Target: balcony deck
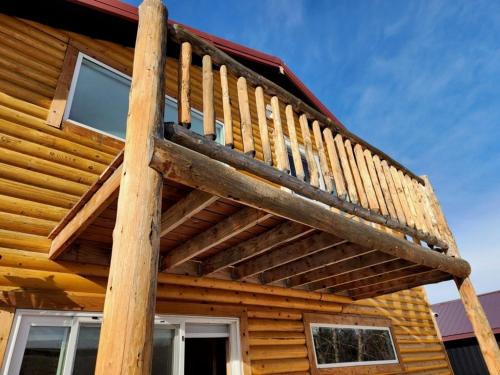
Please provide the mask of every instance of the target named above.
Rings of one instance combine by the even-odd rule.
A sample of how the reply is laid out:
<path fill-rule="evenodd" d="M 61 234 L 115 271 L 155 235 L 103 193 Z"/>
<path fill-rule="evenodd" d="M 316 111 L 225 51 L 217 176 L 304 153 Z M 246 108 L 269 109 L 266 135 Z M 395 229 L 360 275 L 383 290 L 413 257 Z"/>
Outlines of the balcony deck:
<path fill-rule="evenodd" d="M 338 294 L 358 299 L 366 298 L 468 275 L 469 271 L 468 263 L 408 241 L 400 235 L 382 230 L 380 225 L 364 223 L 332 210 L 325 204 L 309 199 L 215 160 L 167 140 L 158 140 L 152 166 L 164 173 L 165 178 L 162 196 L 161 251 L 161 268 L 163 272 L 281 286 L 303 290 Z M 51 258 L 85 260 L 89 257 L 97 257 L 106 264 L 111 257 L 112 234 L 116 218 L 116 208 L 123 155 L 119 155 L 99 180 L 51 233 L 52 243 Z M 225 147 L 206 140 L 178 126 L 168 125 L 170 129 L 197 143 L 213 149 L 213 155 Z M 241 152 L 229 150 L 230 154 L 241 157 Z"/>

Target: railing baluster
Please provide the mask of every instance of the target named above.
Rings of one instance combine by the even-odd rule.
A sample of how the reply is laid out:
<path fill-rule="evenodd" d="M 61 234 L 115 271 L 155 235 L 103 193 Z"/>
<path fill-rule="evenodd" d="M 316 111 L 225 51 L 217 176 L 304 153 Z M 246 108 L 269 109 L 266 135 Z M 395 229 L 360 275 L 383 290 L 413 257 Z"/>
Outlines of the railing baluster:
<path fill-rule="evenodd" d="M 354 147 L 355 158 L 357 163 L 358 168 L 368 200 L 369 208 L 373 211 L 379 213 L 380 209 L 372 182 L 370 177 L 361 145 L 357 144 Z"/>
<path fill-rule="evenodd" d="M 372 160 L 375 167 L 380 185 L 387 208 L 388 213 L 391 218 L 398 220 L 398 219 L 394 205 L 385 176 L 384 172 L 383 172 L 379 156 L 377 155 L 373 155 Z"/>
<path fill-rule="evenodd" d="M 204 55 L 202 61 L 203 87 L 203 119 L 204 135 L 209 138 L 215 140 L 216 136 L 215 129 L 215 121 L 214 98 L 214 84 L 213 79 L 212 60 L 209 55 Z"/>
<path fill-rule="evenodd" d="M 366 194 L 356 162 L 353 151 L 351 143 L 349 139 L 346 139 L 344 142 L 345 149 L 346 151 L 356 187 L 361 205 L 365 208 L 369 208 L 368 200 Z"/>
<path fill-rule="evenodd" d="M 426 204 L 424 198 L 423 186 L 415 180 L 412 180 L 413 182 L 414 189 L 417 196 L 418 201 L 421 208 L 422 216 L 424 220 L 425 224 L 425 226 L 427 229 L 427 233 L 431 234 L 432 235 L 436 235 L 435 231 L 433 229 L 432 221 L 430 216 L 427 210 Z"/>
<path fill-rule="evenodd" d="M 267 122 L 265 105 L 264 94 L 262 87 L 258 86 L 255 90 L 256 105 L 258 121 L 260 135 L 264 162 L 269 165 L 272 165 L 272 154 L 271 145 L 269 139 L 269 131 Z"/>
<path fill-rule="evenodd" d="M 280 113 L 279 100 L 275 95 L 271 99 L 272 113 L 274 128 L 273 136 L 275 152 L 276 154 L 277 167 L 279 170 L 288 172 L 290 171 L 287 151 L 285 143 Z"/>
<path fill-rule="evenodd" d="M 397 169 L 393 166 L 388 167 L 390 170 L 400 203 L 405 217 L 406 222 L 410 227 L 414 227 L 414 222 L 409 210 L 409 209 L 400 179 Z"/>
<path fill-rule="evenodd" d="M 384 159 L 381 163 L 384 173 L 394 205 L 396 213 L 398 219 L 401 224 L 406 224 L 406 219 L 402 207 L 398 193 L 394 182 L 392 176 L 390 169 L 386 161 Z"/>
<path fill-rule="evenodd" d="M 334 188 L 327 157 L 325 151 L 320 126 L 318 121 L 314 120 L 312 124 L 313 133 L 315 140 L 316 147 L 318 152 L 320 163 L 322 173 L 326 188 L 327 192 L 333 192 Z"/>
<path fill-rule="evenodd" d="M 336 149 L 332 132 L 330 128 L 326 128 L 323 130 L 323 134 L 332 170 L 333 178 L 336 186 L 337 196 L 342 199 L 346 199 L 347 195 L 347 191 L 342 173 L 341 164 Z"/>
<path fill-rule="evenodd" d="M 379 204 L 381 215 L 388 216 L 389 214 L 385 200 L 382 191 L 381 185 L 376 172 L 374 163 L 372 155 L 369 149 L 365 149 L 363 152 L 368 170 L 373 186 Z"/>
<path fill-rule="evenodd" d="M 292 105 L 286 105 L 285 112 L 290 143 L 296 177 L 301 180 L 305 179 L 304 169 L 297 139 L 293 110 Z"/>
<path fill-rule="evenodd" d="M 417 221 L 417 229 L 421 230 L 425 233 L 427 233 L 428 232 L 421 208 L 419 200 L 415 190 L 414 187 L 412 178 L 407 175 L 405 175 L 405 179 L 406 185 L 409 191 L 411 199 L 413 203 L 415 209 Z"/>
<path fill-rule="evenodd" d="M 410 213 L 414 222 L 414 224 L 417 229 L 421 229 L 421 227 L 419 224 L 417 215 L 415 207 L 409 189 L 407 185 L 406 180 L 404 173 L 400 170 L 398 170 L 398 172 L 403 189 L 406 198 Z"/>
<path fill-rule="evenodd" d="M 220 72 L 221 90 L 223 111 L 224 121 L 224 144 L 229 147 L 234 148 L 233 125 L 231 107 L 231 102 L 230 98 L 228 81 L 227 74 L 227 68 L 224 64 L 220 68 Z"/>
<path fill-rule="evenodd" d="M 350 200 L 352 203 L 357 204 L 359 202 L 356 188 L 346 152 L 343 139 L 341 135 L 337 134 L 334 139 L 337 149 L 343 171 L 343 174 L 346 182 Z"/>
<path fill-rule="evenodd" d="M 308 122 L 307 117 L 304 113 L 299 118 L 299 122 L 301 129 L 302 137 L 304 142 L 304 146 L 307 163 L 310 176 L 310 184 L 315 187 L 319 187 L 319 173 L 314 155 L 312 142 Z"/>
<path fill-rule="evenodd" d="M 243 149 L 244 153 L 255 157 L 255 146 L 253 137 L 252 126 L 248 95 L 246 78 L 240 77 L 237 81 L 238 97 L 240 116 L 241 129 L 243 145 Z"/>
<path fill-rule="evenodd" d="M 181 44 L 180 59 L 180 65 L 178 69 L 178 121 L 182 126 L 190 127 L 191 123 L 191 106 L 190 99 L 191 93 L 190 70 L 192 59 L 192 48 L 190 43 L 185 42 Z"/>

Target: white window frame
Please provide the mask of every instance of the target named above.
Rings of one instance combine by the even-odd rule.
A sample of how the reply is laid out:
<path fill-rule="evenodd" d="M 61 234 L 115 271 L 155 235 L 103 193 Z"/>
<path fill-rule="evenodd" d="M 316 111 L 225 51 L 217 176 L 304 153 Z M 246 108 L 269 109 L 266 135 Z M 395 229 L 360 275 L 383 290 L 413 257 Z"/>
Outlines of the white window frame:
<path fill-rule="evenodd" d="M 24 354 L 30 327 L 34 325 L 39 325 L 57 327 L 66 327 L 70 329 L 65 349 L 62 375 L 68 375 L 72 374 L 79 330 L 81 325 L 100 325 L 102 321 L 102 313 L 36 310 L 19 309 L 16 312 L 12 331 L 8 341 L 6 354 L 1 373 L 5 375 L 18 375 Z M 156 315 L 155 320 L 155 328 L 175 329 L 173 360 L 173 375 L 184 375 L 184 364 L 186 329 L 186 324 L 206 324 L 227 325 L 229 329 L 224 332 L 200 333 L 189 334 L 187 338 L 227 337 L 229 341 L 229 356 L 228 360 L 231 375 L 243 375 L 243 367 L 241 353 L 240 333 L 239 319 L 230 317 L 213 317 L 170 315 Z"/>
<path fill-rule="evenodd" d="M 349 367 L 358 366 L 370 366 L 386 364 L 399 364 L 398 354 L 395 346 L 390 327 L 380 326 L 351 325 L 336 324 L 322 323 L 310 323 L 310 328 L 311 338 L 316 366 L 318 369 L 327 368 Z M 313 329 L 314 327 L 325 328 L 352 329 L 379 330 L 388 332 L 392 348 L 395 356 L 395 360 L 364 361 L 358 362 L 347 362 L 323 364 L 319 364 L 317 357 Z"/>
<path fill-rule="evenodd" d="M 118 140 L 124 141 L 124 139 L 122 138 L 85 124 L 73 120 L 69 117 L 71 110 L 82 63 L 83 59 L 85 59 L 110 71 L 130 81 L 131 83 L 132 77 L 98 60 L 82 52 L 79 52 L 77 58 L 68 95 L 65 110 L 63 116 L 63 121 L 68 121 L 74 124 L 91 130 Z M 192 115 L 202 121 L 203 121 L 203 113 L 195 108 L 191 108 Z M 216 119 L 216 127 L 220 127 L 220 133 L 223 138 L 224 135 L 224 123 Z M 169 101 L 177 105 L 178 100 L 168 95 L 165 95 L 165 101 Z"/>

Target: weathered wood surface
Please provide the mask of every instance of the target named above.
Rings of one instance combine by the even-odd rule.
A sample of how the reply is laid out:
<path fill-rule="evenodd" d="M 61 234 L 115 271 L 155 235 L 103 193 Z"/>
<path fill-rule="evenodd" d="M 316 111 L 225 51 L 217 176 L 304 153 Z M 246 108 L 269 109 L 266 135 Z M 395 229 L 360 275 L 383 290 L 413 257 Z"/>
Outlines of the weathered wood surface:
<path fill-rule="evenodd" d="M 455 281 L 467 316 L 472 326 L 483 356 L 483 358 L 491 375 L 500 373 L 500 350 L 486 315 L 469 276 L 465 277 L 455 277 Z M 451 256 L 460 258 L 460 253 L 457 244 L 446 220 L 436 195 L 428 178 L 424 176 L 425 185 L 427 195 L 432 204 L 432 208 L 436 214 L 441 233 L 445 234 L 450 244 L 448 252 Z"/>
<path fill-rule="evenodd" d="M 134 65 L 129 104 L 124 158 L 113 243 L 110 271 L 106 293 L 95 373 L 100 375 L 109 374 L 151 374 L 153 345 L 153 329 L 155 309 L 160 240 L 162 175 L 148 167 L 149 161 L 154 144 L 153 136 L 161 136 L 164 111 L 164 70 L 166 51 L 166 9 L 160 0 L 144 0 L 139 9 L 139 23 L 134 58 Z"/>
<path fill-rule="evenodd" d="M 202 233 L 169 252 L 164 258 L 162 264 L 162 268 L 169 269 L 181 264 L 188 260 L 193 258 L 207 250 L 246 230 L 273 216 L 252 208 L 244 208 L 235 214 L 220 222 L 208 230 Z"/>
<path fill-rule="evenodd" d="M 368 210 L 346 201 L 340 199 L 336 196 L 325 191 L 316 188 L 284 172 L 262 163 L 258 161 L 217 144 L 203 139 L 203 138 L 176 125 L 167 124 L 165 128 L 165 136 L 169 139 L 179 144 L 201 153 L 213 159 L 221 161 L 234 167 L 248 172 L 263 178 L 269 181 L 288 188 L 297 193 L 304 196 L 321 202 L 372 222 L 386 226 L 390 228 L 420 239 L 441 249 L 447 249 L 447 244 L 433 236 L 428 235 L 416 229 L 403 225 L 396 221 L 374 213 Z M 288 158 L 286 162 L 288 165 Z"/>
<path fill-rule="evenodd" d="M 421 247 L 373 228 L 367 225 L 347 219 L 342 216 L 298 196 L 293 195 L 227 167 L 208 157 L 164 139 L 155 139 L 155 150 L 151 164 L 156 170 L 163 171 L 165 177 L 184 184 L 233 200 L 239 201 L 248 205 L 319 229 L 368 248 L 373 248 L 396 257 L 404 259 L 449 273 L 456 276 L 466 277 L 470 272 L 470 266 L 466 261 L 449 257 Z M 217 180 L 212 179 L 214 174 L 218 176 Z"/>
<path fill-rule="evenodd" d="M 178 122 L 184 126 L 189 128 L 191 124 L 191 79 L 190 72 L 192 60 L 192 49 L 190 43 L 185 42 L 181 44 L 179 62 L 179 66 L 178 73 L 179 71 L 178 86 Z"/>

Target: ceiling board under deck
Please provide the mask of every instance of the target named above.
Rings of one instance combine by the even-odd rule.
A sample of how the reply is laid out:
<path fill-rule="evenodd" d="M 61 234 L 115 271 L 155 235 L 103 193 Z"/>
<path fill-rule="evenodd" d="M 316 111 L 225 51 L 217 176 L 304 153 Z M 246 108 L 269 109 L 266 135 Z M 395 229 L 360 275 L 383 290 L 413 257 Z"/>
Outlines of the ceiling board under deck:
<path fill-rule="evenodd" d="M 275 232 L 278 227 L 291 227 L 290 222 L 282 218 L 272 216 L 203 251 L 190 259 L 166 272 L 199 276 L 207 262 L 242 247 L 247 243 L 259 244 L 261 238 L 266 238 L 266 246 L 255 255 L 248 256 L 248 247 L 246 258 L 229 264 L 221 270 L 210 274 L 210 277 L 258 282 L 306 290 L 328 292 L 350 296 L 354 298 L 365 298 L 429 283 L 451 279 L 449 274 L 395 258 L 381 252 L 349 243 L 337 238 L 330 239 L 331 245 L 323 238 L 330 235 L 304 226 L 292 225 L 295 229 L 293 236 L 276 237 L 276 243 L 269 234 Z M 174 249 L 210 229 L 220 222 L 229 218 L 246 207 L 242 205 L 226 199 L 220 198 L 203 209 L 161 238 L 161 256 L 167 255 Z M 112 243 L 112 233 L 116 216 L 116 200 L 85 230 L 63 256 L 66 259 L 87 261 L 91 258 L 107 258 L 103 263 L 109 262 Z M 171 181 L 165 181 L 162 197 L 163 213 L 186 197 L 192 189 Z M 250 275 L 243 275 L 239 272 L 250 265 L 254 268 Z M 277 259 L 271 264 L 262 265 L 262 260 Z M 311 246 L 306 246 L 310 240 Z"/>

